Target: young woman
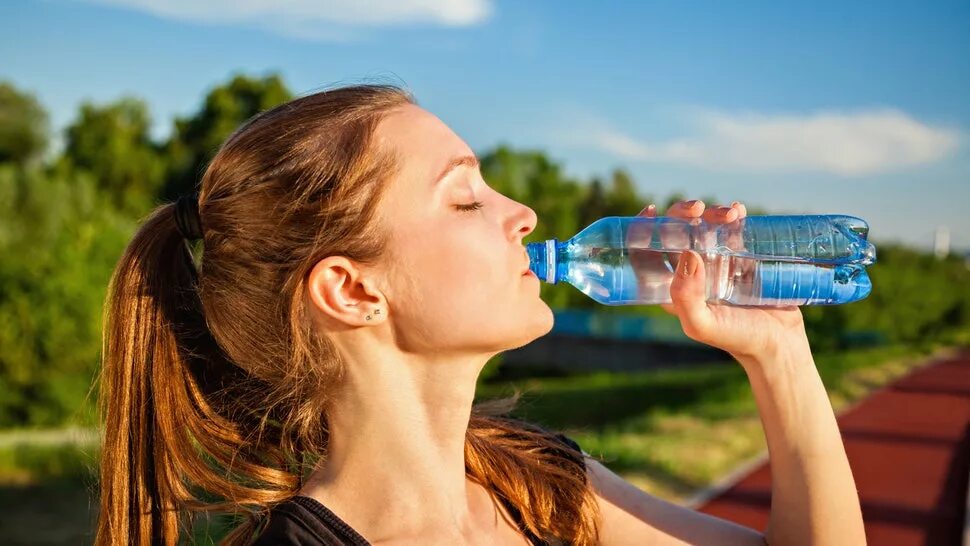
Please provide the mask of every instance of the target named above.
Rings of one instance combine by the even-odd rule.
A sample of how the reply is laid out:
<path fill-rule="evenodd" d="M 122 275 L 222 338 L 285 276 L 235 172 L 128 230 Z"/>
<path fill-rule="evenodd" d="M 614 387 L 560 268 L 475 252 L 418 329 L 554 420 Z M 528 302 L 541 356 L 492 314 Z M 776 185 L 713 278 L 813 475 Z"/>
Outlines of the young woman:
<path fill-rule="evenodd" d="M 158 207 L 144 222 L 117 265 L 107 299 L 101 397 L 104 420 L 97 544 L 175 544 L 188 521 L 181 514 L 225 510 L 247 515 L 225 540 L 231 544 L 568 544 L 851 545 L 865 542 L 858 498 L 834 416 L 811 356 L 799 309 L 749 309 L 705 304 L 702 261 L 693 253 L 681 258 L 669 308 L 692 338 L 729 351 L 747 372 L 762 418 L 771 458 L 773 480 L 771 520 L 765 534 L 656 499 L 627 483 L 561 435 L 505 416 L 501 409 L 472 407 L 477 376 L 490 357 L 540 337 L 550 331 L 554 316 L 542 300 L 522 242 L 537 224 L 533 210 L 489 188 L 468 145 L 402 90 L 389 86 L 354 86 L 308 95 L 256 116 L 229 137 L 206 170 L 198 196 Z M 743 204 L 712 207 L 693 201 L 675 204 L 667 214 L 727 223 L 746 213 Z M 204 254 L 197 266 L 185 240 L 201 239 Z"/>

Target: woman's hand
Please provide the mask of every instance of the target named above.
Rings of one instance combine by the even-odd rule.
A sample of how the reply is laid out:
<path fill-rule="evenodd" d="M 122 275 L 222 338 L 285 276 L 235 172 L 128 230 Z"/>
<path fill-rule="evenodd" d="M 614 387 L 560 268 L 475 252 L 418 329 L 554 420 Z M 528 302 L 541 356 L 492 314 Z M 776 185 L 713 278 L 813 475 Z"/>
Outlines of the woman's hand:
<path fill-rule="evenodd" d="M 681 255 L 670 289 L 672 303 L 661 305 L 665 310 L 677 316 L 686 335 L 694 340 L 725 350 L 742 363 L 753 360 L 761 361 L 784 349 L 808 350 L 808 346 L 802 314 L 797 306 L 775 307 L 746 307 L 727 305 L 709 305 L 706 300 L 705 264 L 698 253 L 689 250 Z M 700 218 L 709 223 L 729 223 L 745 216 L 747 211 L 742 203 L 735 202 L 730 206 L 715 206 L 708 208 L 699 200 L 676 202 L 665 215 L 685 219 Z M 656 206 L 650 205 L 639 214 L 648 217 L 657 216 Z"/>

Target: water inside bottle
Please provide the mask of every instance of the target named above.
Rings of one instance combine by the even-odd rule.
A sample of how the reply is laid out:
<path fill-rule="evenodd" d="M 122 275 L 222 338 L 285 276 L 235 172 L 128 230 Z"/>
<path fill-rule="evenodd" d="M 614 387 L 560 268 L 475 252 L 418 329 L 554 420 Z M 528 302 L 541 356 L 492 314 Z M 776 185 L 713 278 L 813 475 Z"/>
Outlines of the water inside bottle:
<path fill-rule="evenodd" d="M 710 252 L 701 254 L 708 276 L 713 276 L 713 282 L 708 281 L 707 300 L 713 302 L 725 302 L 736 305 L 793 305 L 845 303 L 865 298 L 871 290 L 871 283 L 863 267 L 857 264 L 816 264 L 803 259 L 747 254 L 740 256 Z M 569 266 L 564 279 L 594 300 L 607 305 L 670 303 L 669 289 L 682 251 L 659 250 L 650 248 L 575 247 L 564 249 L 569 258 Z"/>

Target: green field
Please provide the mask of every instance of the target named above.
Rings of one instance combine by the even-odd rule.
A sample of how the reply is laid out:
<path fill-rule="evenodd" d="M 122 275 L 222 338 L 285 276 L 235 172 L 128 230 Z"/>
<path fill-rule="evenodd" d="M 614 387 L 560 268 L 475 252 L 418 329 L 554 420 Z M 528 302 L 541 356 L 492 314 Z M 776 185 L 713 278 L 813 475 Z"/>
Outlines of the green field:
<path fill-rule="evenodd" d="M 487 385 L 480 389 L 480 397 L 496 397 L 507 395 L 517 388 L 523 393 L 516 415 L 568 432 L 591 455 L 601 457 L 605 464 L 645 490 L 668 500 L 682 503 L 692 495 L 708 487 L 746 461 L 761 455 L 766 448 L 757 409 L 744 372 L 735 362 L 721 362 L 697 367 L 627 374 L 597 374 L 555 379 L 530 379 L 504 385 Z M 933 350 L 895 347 L 852 351 L 816 356 L 816 364 L 836 411 L 921 364 Z"/>

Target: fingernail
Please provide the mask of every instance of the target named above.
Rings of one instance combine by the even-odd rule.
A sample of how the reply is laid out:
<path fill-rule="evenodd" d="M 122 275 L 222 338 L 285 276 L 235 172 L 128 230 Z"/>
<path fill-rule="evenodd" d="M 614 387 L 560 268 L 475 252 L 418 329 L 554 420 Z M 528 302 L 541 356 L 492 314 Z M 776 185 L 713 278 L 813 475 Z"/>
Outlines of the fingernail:
<path fill-rule="evenodd" d="M 685 203 L 685 207 L 687 208 L 691 208 L 697 204 L 698 202 L 698 200 L 690 200 Z"/>
<path fill-rule="evenodd" d="M 733 208 L 739 205 L 741 203 L 738 201 L 732 201 L 731 205 L 729 205 Z"/>
<path fill-rule="evenodd" d="M 647 208 L 646 210 L 648 214 L 654 214 L 656 209 L 656 207 L 654 204 L 650 204 Z"/>
<path fill-rule="evenodd" d="M 684 252 L 681 256 L 681 276 L 687 278 L 692 276 L 696 271 L 697 267 L 696 258 L 689 252 Z"/>

